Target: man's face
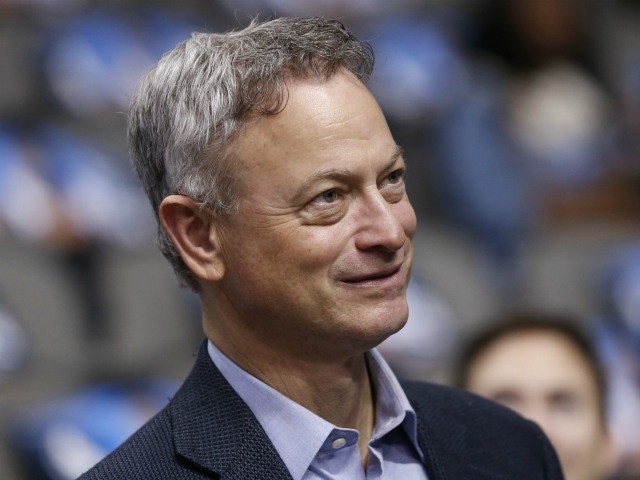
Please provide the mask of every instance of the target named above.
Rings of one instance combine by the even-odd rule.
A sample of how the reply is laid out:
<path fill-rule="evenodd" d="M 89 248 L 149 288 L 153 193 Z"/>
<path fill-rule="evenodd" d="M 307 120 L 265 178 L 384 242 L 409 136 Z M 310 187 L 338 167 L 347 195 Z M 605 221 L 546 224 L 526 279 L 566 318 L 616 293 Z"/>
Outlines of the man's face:
<path fill-rule="evenodd" d="M 342 72 L 325 82 L 310 80 L 289 81 L 288 103 L 278 115 L 264 117 L 246 128 L 232 145 L 233 158 L 240 168 L 240 206 L 238 212 L 223 219 L 219 227 L 226 273 L 219 286 L 225 307 L 251 336 L 286 349 L 320 353 L 328 349 L 344 352 L 370 348 L 403 326 L 408 315 L 405 293 L 412 259 L 412 238 L 416 229 L 416 217 L 405 192 L 403 155 L 393 139 L 377 103 L 365 87 L 350 74 Z"/>
<path fill-rule="evenodd" d="M 539 424 L 556 449 L 567 480 L 593 480 L 605 478 L 612 459 L 609 439 L 600 413 L 597 386 L 587 362 L 576 348 L 568 339 L 551 332 L 532 331 L 508 334 L 491 345 L 473 362 L 469 370 L 467 389 L 510 407 Z"/>

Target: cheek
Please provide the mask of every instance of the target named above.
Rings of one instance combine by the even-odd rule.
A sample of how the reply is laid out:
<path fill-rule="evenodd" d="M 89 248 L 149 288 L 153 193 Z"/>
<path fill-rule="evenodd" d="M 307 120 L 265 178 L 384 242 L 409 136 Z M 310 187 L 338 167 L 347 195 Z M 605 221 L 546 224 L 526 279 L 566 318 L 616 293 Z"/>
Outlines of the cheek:
<path fill-rule="evenodd" d="M 395 211 L 396 217 L 402 226 L 403 229 L 408 238 L 413 238 L 417 228 L 417 219 L 413 208 L 407 197 L 405 199 L 397 204 Z"/>
<path fill-rule="evenodd" d="M 599 421 L 589 416 L 583 416 L 578 418 L 565 416 L 557 421 L 557 427 L 554 433 L 556 440 L 559 444 L 558 449 L 562 451 L 565 456 L 572 461 L 581 463 L 593 460 L 594 455 L 598 455 L 601 445 L 601 441 L 603 434 Z"/>
<path fill-rule="evenodd" d="M 283 278 L 288 279 L 292 283 L 308 281 L 311 275 L 327 272 L 347 249 L 348 241 L 347 229 L 336 226 L 332 227 L 301 228 L 291 232 L 287 232 L 274 238 L 264 238 L 254 243 L 253 248 L 245 255 L 245 259 L 240 262 L 248 269 L 253 265 L 255 269 L 262 271 L 267 277 L 275 277 L 281 282 Z"/>
<path fill-rule="evenodd" d="M 276 276 L 286 262 L 287 258 L 284 254 L 286 247 L 282 237 L 263 230 L 247 228 L 243 230 L 238 229 L 227 234 L 225 240 L 225 259 L 228 269 L 228 280 L 232 281 L 235 287 L 249 290 L 264 288 L 264 284 L 271 283 L 266 280 Z"/>
<path fill-rule="evenodd" d="M 298 267 L 305 273 L 309 273 L 320 270 L 323 271 L 328 270 L 342 257 L 349 251 L 348 246 L 351 236 L 348 229 L 343 225 L 335 225 L 330 227 L 323 227 L 313 228 L 306 231 L 298 238 L 292 242 L 291 250 L 298 259 L 299 263 Z"/>

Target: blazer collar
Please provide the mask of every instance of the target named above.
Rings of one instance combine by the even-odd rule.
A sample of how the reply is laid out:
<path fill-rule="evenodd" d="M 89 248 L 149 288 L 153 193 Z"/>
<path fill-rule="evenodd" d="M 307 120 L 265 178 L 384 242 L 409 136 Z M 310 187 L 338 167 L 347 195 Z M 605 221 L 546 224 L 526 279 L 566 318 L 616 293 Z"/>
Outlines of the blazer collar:
<path fill-rule="evenodd" d="M 182 457 L 197 468 L 216 473 L 222 480 L 241 479 L 252 480 L 261 478 L 291 480 L 290 474 L 261 426 L 249 408 L 235 392 L 215 366 L 208 355 L 205 341 L 200 348 L 194 368 L 189 376 L 170 404 L 170 410 L 174 447 L 178 455 Z"/>

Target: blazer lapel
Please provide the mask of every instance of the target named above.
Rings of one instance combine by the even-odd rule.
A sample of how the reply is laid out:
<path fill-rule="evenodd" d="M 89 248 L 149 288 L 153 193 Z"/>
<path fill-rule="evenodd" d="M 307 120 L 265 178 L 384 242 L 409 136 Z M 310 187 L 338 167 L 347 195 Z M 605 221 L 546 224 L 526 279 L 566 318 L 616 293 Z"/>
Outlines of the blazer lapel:
<path fill-rule="evenodd" d="M 457 477 L 451 475 L 447 467 L 450 465 L 446 458 L 442 458 L 442 451 L 434 440 L 431 435 L 427 416 L 429 412 L 424 410 L 419 402 L 415 402 L 411 397 L 409 392 L 406 393 L 416 413 L 418 420 L 418 442 L 422 450 L 424 457 L 424 466 L 430 480 L 456 480 Z M 451 432 L 456 435 L 461 432 Z"/>
<path fill-rule="evenodd" d="M 205 342 L 202 343 L 195 366 L 191 373 L 170 404 L 174 446 L 177 454 L 197 469 L 207 471 L 214 474 L 214 478 L 225 480 L 292 479 L 285 465 L 252 412 L 232 388 L 210 359 Z"/>
<path fill-rule="evenodd" d="M 402 382 L 403 387 L 416 413 L 418 420 L 418 442 L 425 457 L 424 466 L 430 480 L 458 480 L 463 479 L 486 480 L 496 480 L 495 473 L 475 468 L 468 460 L 464 452 L 467 442 L 468 433 L 466 425 L 449 415 L 445 418 L 434 403 L 434 398 L 424 399 L 424 391 L 421 395 L 416 393 L 409 382 Z M 432 403 L 429 409 L 429 399 Z"/>

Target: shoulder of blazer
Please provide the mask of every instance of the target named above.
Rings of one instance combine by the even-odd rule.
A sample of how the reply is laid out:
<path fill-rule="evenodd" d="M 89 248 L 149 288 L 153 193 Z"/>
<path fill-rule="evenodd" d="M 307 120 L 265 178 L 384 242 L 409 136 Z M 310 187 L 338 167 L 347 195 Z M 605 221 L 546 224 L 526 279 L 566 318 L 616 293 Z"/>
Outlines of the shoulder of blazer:
<path fill-rule="evenodd" d="M 178 479 L 191 480 L 208 478 L 242 480 L 278 479 L 291 480 L 289 473 L 263 429 L 249 408 L 235 392 L 210 359 L 204 342 L 201 346 L 193 369 L 168 406 L 117 449 L 78 480 L 125 480 Z"/>
<path fill-rule="evenodd" d="M 559 480 L 563 478 L 557 457 L 547 438 L 535 424 L 521 417 L 514 411 L 466 391 L 450 387 L 420 382 L 402 382 L 403 387 L 418 417 L 419 441 L 426 458 L 426 469 L 433 479 L 454 480 L 466 478 L 481 479 L 505 479 L 533 480 L 550 479 Z"/>

